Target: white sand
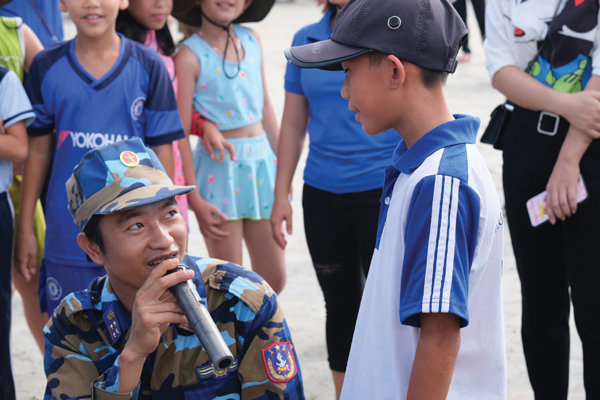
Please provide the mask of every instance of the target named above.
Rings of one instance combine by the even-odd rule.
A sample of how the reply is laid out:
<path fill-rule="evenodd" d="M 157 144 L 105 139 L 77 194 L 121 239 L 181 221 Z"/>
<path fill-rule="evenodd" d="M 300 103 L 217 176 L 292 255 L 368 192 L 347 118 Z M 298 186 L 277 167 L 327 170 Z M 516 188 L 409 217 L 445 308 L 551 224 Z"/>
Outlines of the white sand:
<path fill-rule="evenodd" d="M 323 298 L 314 273 L 303 233 L 301 200 L 302 180 L 302 168 L 298 168 L 294 181 L 294 234 L 288 238 L 287 259 L 288 283 L 280 297 L 296 347 L 302 370 L 307 400 L 334 399 L 334 391 L 327 362 L 324 327 L 325 315 Z M 291 43 L 294 34 L 299 28 L 319 20 L 322 15 L 313 0 L 298 0 L 291 2 L 279 0 L 269 15 L 263 22 L 251 25 L 260 33 L 264 49 L 265 67 L 269 92 L 277 114 L 280 119 L 283 109 L 283 80 L 286 63 L 283 52 Z M 502 101 L 503 97 L 491 87 L 484 65 L 484 56 L 476 23 L 471 9 L 468 22 L 474 32 L 470 38 L 473 55 L 470 63 L 460 65 L 456 73 L 450 77 L 446 89 L 446 93 L 452 112 L 479 116 L 485 126 L 494 107 Z M 524 362 L 520 336 L 521 301 L 520 287 L 507 229 L 506 238 L 504 285 L 507 353 L 508 365 L 508 399 L 513 400 L 526 400 L 533 399 Z M 13 365 L 18 399 L 42 399 L 45 388 L 45 378 L 43 368 L 43 359 L 27 327 L 22 311 L 21 297 L 15 292 L 13 299 L 13 317 L 12 340 Z M 572 346 L 570 399 L 577 400 L 585 398 L 582 380 L 582 358 L 581 345 L 572 322 Z M 479 145 L 498 188 L 499 195 L 503 203 L 501 176 L 501 153 L 485 145 Z M 195 220 L 191 218 L 190 254 L 208 255 Z M 66 36 L 70 38 L 74 35 L 72 22 L 66 21 Z M 300 164 L 304 165 L 306 150 Z M 244 260 L 249 260 L 246 252 Z"/>

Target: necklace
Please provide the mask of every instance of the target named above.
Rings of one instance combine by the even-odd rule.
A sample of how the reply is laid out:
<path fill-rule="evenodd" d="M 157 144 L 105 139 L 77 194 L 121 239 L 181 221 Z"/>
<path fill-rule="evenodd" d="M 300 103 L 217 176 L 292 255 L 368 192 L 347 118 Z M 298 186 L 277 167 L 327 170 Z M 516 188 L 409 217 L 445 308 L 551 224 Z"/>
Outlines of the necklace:
<path fill-rule="evenodd" d="M 231 30 L 232 22 L 230 22 L 226 25 L 222 25 L 217 23 L 213 21 L 207 16 L 203 14 L 204 17 L 208 22 L 225 30 L 227 34 L 227 38 L 224 51 L 220 53 L 224 56 L 222 56 L 222 70 L 225 76 L 229 79 L 233 79 L 239 75 L 241 68 L 241 62 L 239 53 L 241 49 L 241 45 L 239 43 L 239 37 L 237 45 L 233 38 Z M 225 62 L 226 58 L 227 50 L 229 46 L 230 38 L 233 43 L 237 61 L 237 67 L 236 71 L 234 75 L 229 75 L 225 67 Z M 202 35 L 202 31 L 200 29 L 200 35 Z"/>
<path fill-rule="evenodd" d="M 236 36 L 230 35 L 227 40 L 229 41 L 231 39 L 238 53 L 242 50 L 242 47 L 240 39 Z M 216 46 L 212 46 L 213 50 L 215 50 L 221 57 L 225 59 L 226 57 L 220 49 Z M 198 35 L 203 38 L 203 33 L 201 29 L 199 32 L 198 30 Z"/>

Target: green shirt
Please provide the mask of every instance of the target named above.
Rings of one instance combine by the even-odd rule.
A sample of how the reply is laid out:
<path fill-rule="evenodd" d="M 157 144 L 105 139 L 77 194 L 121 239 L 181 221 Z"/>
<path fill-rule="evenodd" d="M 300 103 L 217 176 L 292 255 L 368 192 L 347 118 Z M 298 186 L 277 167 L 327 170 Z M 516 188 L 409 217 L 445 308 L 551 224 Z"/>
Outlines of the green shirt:
<path fill-rule="evenodd" d="M 21 18 L 17 17 L 2 17 L 0 19 L 0 64 L 14 71 L 22 82 L 24 78 L 24 67 L 25 45 Z"/>

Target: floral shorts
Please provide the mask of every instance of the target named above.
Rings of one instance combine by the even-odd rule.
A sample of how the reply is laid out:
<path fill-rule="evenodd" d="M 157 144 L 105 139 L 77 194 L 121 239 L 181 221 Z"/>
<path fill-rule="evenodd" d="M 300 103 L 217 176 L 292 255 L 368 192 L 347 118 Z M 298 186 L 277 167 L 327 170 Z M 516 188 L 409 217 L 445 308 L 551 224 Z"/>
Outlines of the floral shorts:
<path fill-rule="evenodd" d="M 206 148 L 203 143 L 199 143 L 194 152 L 195 169 L 198 188 L 203 199 L 218 207 L 230 220 L 245 219 L 270 219 L 274 197 L 274 193 L 277 159 L 272 150 L 265 134 L 259 137 L 227 139 L 235 148 L 237 161 L 232 161 L 227 151 L 222 162 L 217 159 L 211 159 Z"/>

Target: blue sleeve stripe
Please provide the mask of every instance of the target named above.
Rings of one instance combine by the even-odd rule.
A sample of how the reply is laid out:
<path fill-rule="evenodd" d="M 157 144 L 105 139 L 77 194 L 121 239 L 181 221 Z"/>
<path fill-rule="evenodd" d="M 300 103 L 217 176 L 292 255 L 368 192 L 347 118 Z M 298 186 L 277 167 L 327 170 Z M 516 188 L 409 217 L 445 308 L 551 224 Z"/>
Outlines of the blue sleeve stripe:
<path fill-rule="evenodd" d="M 24 119 L 35 117 L 35 115 L 32 109 L 31 109 L 24 111 L 10 117 L 3 121 L 4 126 L 6 129 L 9 125 L 12 125 L 11 121 L 25 114 L 31 114 L 24 117 L 23 117 L 17 121 L 15 123 Z"/>
<path fill-rule="evenodd" d="M 434 195 L 432 205 L 432 216 L 430 224 L 430 235 L 429 237 L 427 258 L 422 305 L 422 312 L 430 312 L 431 297 L 432 291 L 432 279 L 434 271 L 434 262 L 437 246 L 436 247 L 438 232 L 438 219 L 434 217 L 440 215 L 440 200 L 442 193 L 442 181 L 443 177 L 439 176 L 435 176 Z"/>
<path fill-rule="evenodd" d="M 452 188 L 450 212 L 449 223 L 447 238 L 447 248 L 445 265 L 446 269 L 444 283 L 442 288 L 441 311 L 444 312 L 449 312 L 451 295 L 452 281 L 454 274 L 454 261 L 456 241 L 456 227 L 459 197 L 460 180 L 456 178 L 452 178 Z M 446 179 L 451 180 L 448 177 Z"/>
<path fill-rule="evenodd" d="M 179 140 L 185 137 L 185 134 L 183 130 L 178 130 L 173 132 L 172 132 L 156 137 L 145 137 L 145 142 L 150 146 L 157 146 L 174 142 L 174 141 Z"/>
<path fill-rule="evenodd" d="M 422 308 L 422 312 L 448 312 L 450 303 L 455 247 L 455 236 L 458 201 L 459 180 L 449 176 L 437 175 L 435 179 L 434 193 L 432 205 L 432 214 L 429 238 Z"/>
<path fill-rule="evenodd" d="M 55 127 L 51 126 L 50 127 L 40 128 L 35 128 L 29 127 L 27 128 L 27 132 L 28 136 L 42 136 L 53 133 L 54 128 Z"/>
<path fill-rule="evenodd" d="M 1 82 L 4 77 L 4 76 L 11 70 L 6 67 L 2 65 L 0 65 L 0 80 Z"/>

